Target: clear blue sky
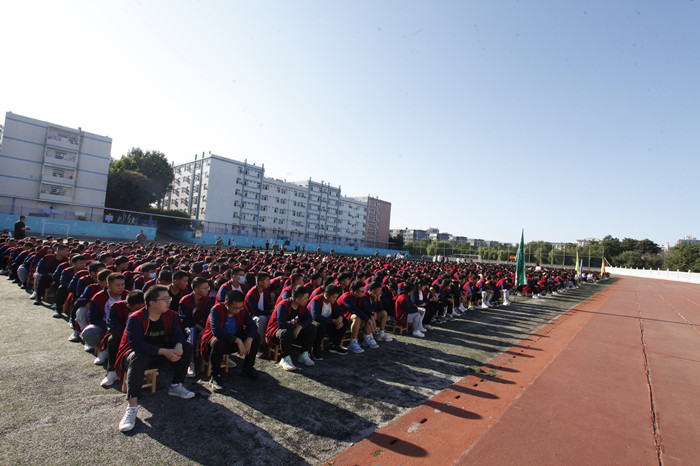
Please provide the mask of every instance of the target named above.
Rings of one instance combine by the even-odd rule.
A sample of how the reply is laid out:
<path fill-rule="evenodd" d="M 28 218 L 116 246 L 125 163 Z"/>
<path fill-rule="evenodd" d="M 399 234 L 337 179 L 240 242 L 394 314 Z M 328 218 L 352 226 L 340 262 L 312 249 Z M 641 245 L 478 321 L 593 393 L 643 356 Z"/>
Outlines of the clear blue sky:
<path fill-rule="evenodd" d="M 118 158 L 133 146 L 163 151 L 170 161 L 183 162 L 204 151 L 265 165 L 268 176 L 292 180 L 315 179 L 341 186 L 344 195 L 374 195 L 392 202 L 391 228 L 435 228 L 459 235 L 517 243 L 524 227 L 526 240 L 564 241 L 609 235 L 673 243 L 686 234 L 700 237 L 700 2 L 694 1 L 513 1 L 314 1 L 196 2 L 184 1 L 56 2 L 16 1 L 3 4 L 0 109 L 113 137 L 112 156 Z"/>

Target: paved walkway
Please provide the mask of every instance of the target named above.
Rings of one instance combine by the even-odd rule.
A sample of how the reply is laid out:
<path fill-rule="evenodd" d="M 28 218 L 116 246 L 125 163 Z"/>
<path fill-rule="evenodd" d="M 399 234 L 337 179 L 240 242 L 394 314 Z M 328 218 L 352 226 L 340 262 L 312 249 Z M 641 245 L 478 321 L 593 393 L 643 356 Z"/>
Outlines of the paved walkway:
<path fill-rule="evenodd" d="M 481 368 L 479 373 L 470 376 L 378 431 L 329 462 L 335 464 L 473 464 L 484 465 L 601 464 L 630 465 L 697 464 L 700 458 L 700 286 L 646 279 L 624 278 L 562 316 L 549 325 Z"/>

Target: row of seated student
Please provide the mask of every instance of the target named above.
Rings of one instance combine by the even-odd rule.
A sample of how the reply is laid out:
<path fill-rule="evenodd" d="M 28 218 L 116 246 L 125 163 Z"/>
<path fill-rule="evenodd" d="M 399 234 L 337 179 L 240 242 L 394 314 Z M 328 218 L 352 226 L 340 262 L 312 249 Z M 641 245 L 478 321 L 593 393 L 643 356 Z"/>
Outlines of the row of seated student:
<path fill-rule="evenodd" d="M 68 318 L 70 329 L 69 341 L 83 343 L 85 351 L 97 353 L 94 362 L 107 368 L 100 385 L 107 388 L 120 380 L 126 381 L 128 408 L 119 425 L 122 432 L 134 428 L 144 374 L 148 369 L 170 362 L 174 371 L 168 394 L 187 399 L 195 395 L 184 386 L 186 377 L 197 377 L 196 359 L 209 364 L 211 374 L 207 383 L 214 392 L 223 389 L 221 362 L 225 355 L 238 353 L 243 360 L 241 376 L 258 378 L 254 363 L 259 352 L 264 355 L 273 347 L 279 354 L 279 368 L 292 372 L 299 366 L 312 367 L 330 353 L 341 355 L 379 348 L 378 342 L 392 342 L 386 328 L 389 321 L 402 330 L 412 328 L 411 336 L 424 339 L 425 333 L 478 307 L 510 306 L 511 291 L 539 298 L 556 294 L 578 285 L 578 278 L 572 270 L 539 267 L 528 270 L 527 285 L 514 288 L 514 265 L 502 264 L 431 262 L 375 257 L 362 258 L 303 253 L 280 256 L 236 249 L 210 250 L 195 246 L 92 242 L 48 238 L 45 242 L 32 237 L 21 240 L 0 237 L 0 272 L 30 292 L 35 305 L 50 305 L 56 318 Z"/>

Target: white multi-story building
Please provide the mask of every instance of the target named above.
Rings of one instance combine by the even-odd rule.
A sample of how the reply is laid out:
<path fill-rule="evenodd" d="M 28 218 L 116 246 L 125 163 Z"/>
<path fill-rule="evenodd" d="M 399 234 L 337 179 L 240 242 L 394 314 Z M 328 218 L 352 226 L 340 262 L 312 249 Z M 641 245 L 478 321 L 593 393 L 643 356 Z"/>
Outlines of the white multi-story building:
<path fill-rule="evenodd" d="M 76 205 L 84 211 L 88 208 L 104 208 L 112 140 L 108 137 L 85 132 L 81 128 L 75 129 L 7 112 L 0 145 L 0 195 L 12 199 L 15 210 L 21 206 L 23 212 L 40 215 L 60 211 L 68 206 L 77 214 Z"/>
<path fill-rule="evenodd" d="M 336 244 L 358 244 L 366 241 L 367 219 L 367 201 L 341 196 L 341 189 L 324 182 L 308 181 L 292 182 L 266 177 L 264 166 L 229 159 L 209 153 L 195 156 L 195 160 L 174 166 L 175 178 L 172 189 L 164 199 L 164 208 L 185 211 L 195 220 L 218 225 L 218 233 Z"/>

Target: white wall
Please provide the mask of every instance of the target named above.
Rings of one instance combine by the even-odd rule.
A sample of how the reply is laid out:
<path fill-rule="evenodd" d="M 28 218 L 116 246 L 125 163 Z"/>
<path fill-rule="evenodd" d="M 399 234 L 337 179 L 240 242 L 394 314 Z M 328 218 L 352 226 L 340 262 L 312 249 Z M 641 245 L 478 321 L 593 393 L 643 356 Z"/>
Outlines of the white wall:
<path fill-rule="evenodd" d="M 689 283 L 700 284 L 700 273 L 694 273 L 690 272 L 646 269 L 631 269 L 612 267 L 606 267 L 606 271 L 612 275 L 616 275 L 637 277 L 668 280 Z"/>

